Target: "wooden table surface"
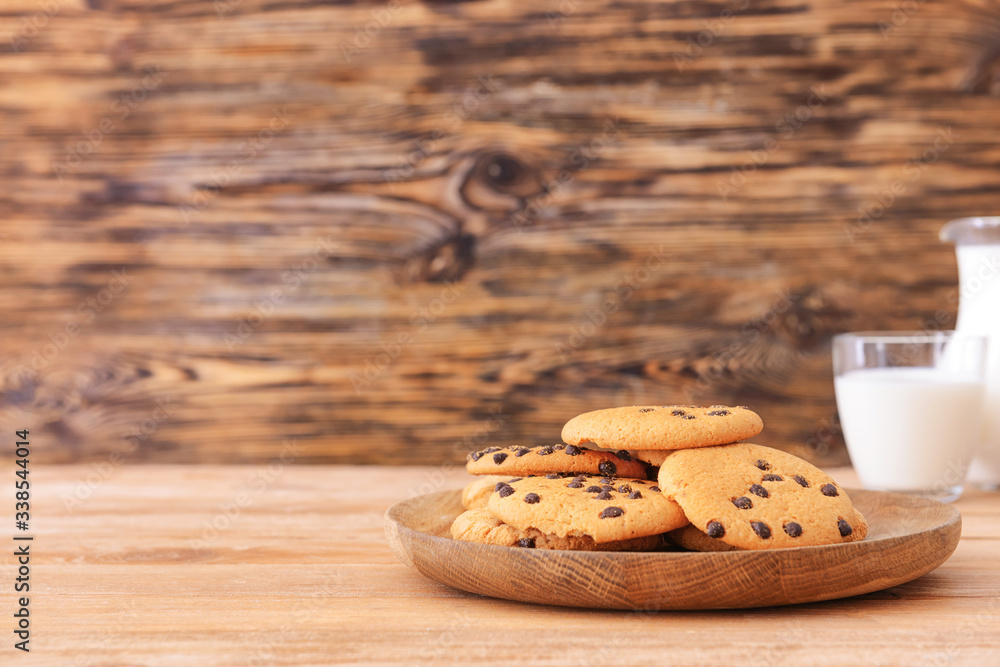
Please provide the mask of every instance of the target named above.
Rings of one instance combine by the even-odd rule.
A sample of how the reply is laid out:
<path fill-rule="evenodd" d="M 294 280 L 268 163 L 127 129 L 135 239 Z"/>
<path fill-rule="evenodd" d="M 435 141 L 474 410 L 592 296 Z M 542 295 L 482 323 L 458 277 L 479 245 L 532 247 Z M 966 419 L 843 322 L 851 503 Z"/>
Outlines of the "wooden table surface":
<path fill-rule="evenodd" d="M 545 442 L 578 413 L 614 405 L 749 404 L 765 419 L 768 439 L 829 465 L 848 462 L 836 424 L 829 339 L 841 331 L 953 329 L 959 289 L 954 248 L 938 241 L 938 229 L 951 218 L 997 213 L 1000 169 L 1000 3 L 996 0 L 548 0 L 544 2 L 409 0 L 3 0 L 0 4 L 0 322 L 0 422 L 37 425 L 57 445 L 38 452 L 49 464 L 93 460 L 128 446 L 129 463 L 267 463 L 276 441 L 297 437 L 304 463 L 435 463 L 463 458 L 471 431 L 486 429 L 494 442 Z"/>
<path fill-rule="evenodd" d="M 0 585 L 4 623 L 0 665 L 296 665 L 352 663 L 376 664 L 603 665 L 663 664 L 692 665 L 1000 665 L 1000 495 L 972 491 L 955 504 L 963 514 L 963 537 L 953 557 L 937 570 L 910 584 L 856 598 L 790 607 L 740 611 L 636 613 L 533 606 L 467 594 L 436 583 L 399 563 L 384 541 L 383 514 L 388 505 L 417 493 L 460 487 L 468 477 L 454 466 L 402 468 L 284 465 L 276 461 L 268 466 L 124 466 L 101 470 L 89 465 L 48 466 L 32 472 L 31 654 L 13 650 L 11 636 L 16 570 L 12 549 L 4 548 Z M 849 469 L 831 471 L 846 486 L 857 482 Z"/>

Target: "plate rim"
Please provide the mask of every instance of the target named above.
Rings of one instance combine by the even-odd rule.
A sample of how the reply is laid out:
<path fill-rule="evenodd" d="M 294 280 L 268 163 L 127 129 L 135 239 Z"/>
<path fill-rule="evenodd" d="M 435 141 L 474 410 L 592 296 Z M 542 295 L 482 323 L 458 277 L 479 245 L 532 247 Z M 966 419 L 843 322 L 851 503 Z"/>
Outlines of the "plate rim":
<path fill-rule="evenodd" d="M 920 567 L 899 577 L 891 577 L 886 584 L 874 578 L 867 590 L 842 594 L 841 590 L 831 590 L 829 595 L 820 595 L 781 604 L 798 604 L 853 596 L 884 589 L 911 581 L 937 568 L 948 559 L 957 547 L 961 534 L 962 515 L 954 506 L 930 499 L 900 493 L 848 488 L 846 492 L 853 498 L 858 494 L 878 500 L 907 504 L 916 503 L 946 511 L 942 520 L 931 526 L 907 534 L 876 537 L 853 542 L 774 549 L 706 552 L 680 551 L 617 552 L 538 550 L 464 542 L 422 531 L 404 523 L 398 515 L 413 503 L 454 502 L 460 500 L 461 489 L 454 489 L 413 496 L 393 504 L 384 513 L 386 536 L 398 558 L 432 580 L 475 594 L 523 602 L 574 607 L 614 609 L 731 609 L 761 606 L 779 606 L 774 604 L 751 605 L 643 606 L 561 603 L 557 601 L 542 601 L 523 596 L 501 596 L 455 584 L 425 571 L 424 563 L 415 561 L 412 554 L 413 542 L 423 542 L 437 552 L 447 549 L 457 549 L 472 556 L 483 553 L 509 557 L 514 553 L 518 559 L 541 560 L 564 558 L 571 553 L 573 560 L 602 569 L 625 565 L 634 568 L 636 561 L 647 561 L 651 564 L 687 564 L 700 561 L 733 565 L 760 564 L 781 568 L 782 564 L 800 559 L 814 560 L 826 554 L 836 554 L 840 563 L 859 556 L 868 556 L 883 549 L 894 548 L 935 535 L 943 535 L 940 551 L 929 567 Z"/>

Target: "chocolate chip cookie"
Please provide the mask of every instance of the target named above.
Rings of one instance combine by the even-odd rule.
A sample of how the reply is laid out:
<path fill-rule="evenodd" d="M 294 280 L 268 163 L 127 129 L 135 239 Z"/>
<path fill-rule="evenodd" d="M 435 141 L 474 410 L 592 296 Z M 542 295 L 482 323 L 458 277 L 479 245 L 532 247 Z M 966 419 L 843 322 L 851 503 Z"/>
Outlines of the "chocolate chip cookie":
<path fill-rule="evenodd" d="M 693 525 L 689 524 L 683 527 L 667 533 L 666 538 L 672 543 L 691 551 L 705 552 L 726 551 L 736 551 L 743 550 L 719 540 L 711 538 Z"/>
<path fill-rule="evenodd" d="M 786 452 L 750 443 L 737 443 L 715 447 L 674 451 L 663 463 L 658 474 L 659 485 L 665 495 L 678 503 L 693 526 L 711 538 L 742 549 L 764 549 L 844 543 L 863 539 L 867 534 L 867 525 L 862 515 L 856 511 L 846 493 L 826 474 L 808 462 Z"/>
<path fill-rule="evenodd" d="M 497 483 L 510 481 L 513 478 L 509 475 L 482 475 L 476 477 L 474 481 L 468 484 L 462 491 L 462 506 L 467 510 L 485 507 L 487 504 L 489 496 L 494 492 Z"/>
<path fill-rule="evenodd" d="M 636 477 L 645 478 L 647 469 L 644 463 L 636 460 L 625 450 L 613 452 L 592 449 L 576 445 L 557 444 L 544 446 L 491 447 L 468 454 L 466 468 L 469 473 L 477 475 L 503 475 L 520 476 L 568 473 L 598 474 L 607 476 Z"/>
<path fill-rule="evenodd" d="M 711 446 L 736 442 L 760 434 L 764 424 L 757 414 L 744 407 L 713 406 L 709 407 L 687 406 L 634 406 L 598 410 L 574 417 L 562 429 L 562 439 L 567 443 L 578 445 L 589 442 L 606 449 L 647 450 L 671 450 Z"/>
<path fill-rule="evenodd" d="M 519 529 L 504 523 L 491 514 L 485 507 L 464 512 L 457 517 L 451 526 L 451 534 L 454 539 L 478 543 L 512 547 L 571 550 L 602 551 L 651 551 L 662 545 L 661 535 L 652 535 L 623 540 L 598 543 L 590 536 L 582 535 L 570 535 L 562 537 L 552 534 L 544 533 L 535 528 Z"/>
<path fill-rule="evenodd" d="M 678 504 L 666 498 L 653 483 L 642 479 L 614 478 L 582 474 L 575 477 L 558 479 L 531 477 L 499 485 L 488 501 L 489 512 L 505 523 L 520 530 L 532 528 L 558 537 L 589 536 L 598 544 L 660 534 L 685 525 L 688 521 Z"/>
<path fill-rule="evenodd" d="M 655 467 L 659 467 L 671 452 L 671 450 L 629 450 L 629 453 L 632 457 L 645 462 Z"/>

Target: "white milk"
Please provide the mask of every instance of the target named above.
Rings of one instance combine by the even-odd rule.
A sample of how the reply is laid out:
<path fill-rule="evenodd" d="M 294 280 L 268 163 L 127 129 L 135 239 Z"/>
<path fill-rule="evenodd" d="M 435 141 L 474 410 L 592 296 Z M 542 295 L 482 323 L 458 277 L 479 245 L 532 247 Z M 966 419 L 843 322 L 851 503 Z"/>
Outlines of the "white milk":
<path fill-rule="evenodd" d="M 959 245 L 956 249 L 958 258 L 960 285 L 959 315 L 956 330 L 964 333 L 988 336 L 989 340 L 986 393 L 981 447 L 977 452 L 969 477 L 969 481 L 996 484 L 1000 483 L 1000 245 Z"/>
<path fill-rule="evenodd" d="M 876 368 L 851 371 L 835 379 L 836 399 L 846 442 L 854 466 L 865 487 L 874 489 L 904 491 L 934 491 L 943 496 L 962 484 L 971 458 L 980 436 L 984 382 L 977 379 L 927 368 Z"/>

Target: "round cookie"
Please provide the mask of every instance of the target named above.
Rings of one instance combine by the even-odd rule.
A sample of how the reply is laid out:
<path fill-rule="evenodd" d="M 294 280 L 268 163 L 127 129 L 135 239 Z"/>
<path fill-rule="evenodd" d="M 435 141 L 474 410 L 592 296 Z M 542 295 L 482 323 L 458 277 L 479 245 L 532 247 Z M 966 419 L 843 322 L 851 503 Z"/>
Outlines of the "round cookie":
<path fill-rule="evenodd" d="M 846 493 L 830 477 L 808 462 L 786 452 L 750 443 L 737 443 L 717 447 L 676 451 L 665 460 L 659 471 L 658 481 L 664 495 L 676 501 L 694 526 L 712 538 L 742 549 L 768 549 L 843 543 L 863 539 L 867 534 L 867 525 L 860 513 L 856 511 Z"/>
<path fill-rule="evenodd" d="M 725 543 L 719 540 L 711 538 L 692 524 L 683 527 L 667 533 L 667 538 L 673 543 L 690 551 L 705 552 L 730 551 L 743 551 L 737 547 Z"/>
<path fill-rule="evenodd" d="M 662 546 L 662 537 L 658 535 L 645 536 L 626 540 L 598 543 L 588 536 L 572 536 L 560 537 L 550 534 L 546 534 L 534 528 L 520 530 L 504 523 L 495 517 L 485 507 L 464 512 L 454 520 L 451 529 L 453 539 L 485 544 L 513 547 L 548 549 L 599 551 L 650 551 Z"/>
<path fill-rule="evenodd" d="M 609 452 L 573 445 L 558 444 L 546 446 L 531 446 L 491 447 L 471 453 L 467 456 L 466 470 L 473 475 L 509 475 L 513 476 L 542 475 L 550 473 L 578 473 L 639 478 L 646 478 L 646 464 L 636 460 L 626 451 Z"/>
<path fill-rule="evenodd" d="M 866 520 L 862 513 L 855 508 L 855 521 L 850 523 L 854 531 L 854 541 L 860 541 L 866 538 L 869 532 L 869 528 Z"/>
<path fill-rule="evenodd" d="M 670 453 L 673 450 L 629 450 L 629 454 L 633 456 L 633 458 L 643 461 L 654 467 L 659 467 Z"/>
<path fill-rule="evenodd" d="M 462 506 L 467 510 L 485 507 L 487 504 L 489 496 L 494 492 L 496 484 L 500 482 L 508 482 L 512 477 L 508 475 L 483 475 L 478 477 L 464 488 L 462 492 Z"/>
<path fill-rule="evenodd" d="M 727 544 L 721 540 L 712 538 L 692 524 L 688 525 L 667 533 L 666 537 L 670 542 L 687 550 L 701 552 L 738 551 L 744 551 L 744 549 Z M 866 521 L 861 513 L 855 509 L 855 521 L 851 525 L 858 526 L 854 529 L 860 532 L 859 541 L 867 535 L 868 529 Z"/>
<path fill-rule="evenodd" d="M 731 443 L 755 436 L 763 430 L 763 422 L 757 414 L 742 406 L 735 407 L 719 406 L 704 407 L 692 406 L 634 406 L 599 410 L 578 415 L 565 424 L 562 430 L 562 440 L 573 445 L 590 442 L 601 448 L 635 450 L 670 450 L 710 446 Z"/>
<path fill-rule="evenodd" d="M 503 522 L 521 530 L 531 528 L 560 537 L 587 535 L 598 544 L 663 533 L 689 523 L 681 508 L 663 495 L 655 484 L 642 479 L 612 478 L 587 475 L 579 475 L 573 478 L 555 479 L 532 477 L 499 485 L 489 500 L 488 506 L 491 513 Z"/>

